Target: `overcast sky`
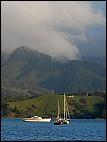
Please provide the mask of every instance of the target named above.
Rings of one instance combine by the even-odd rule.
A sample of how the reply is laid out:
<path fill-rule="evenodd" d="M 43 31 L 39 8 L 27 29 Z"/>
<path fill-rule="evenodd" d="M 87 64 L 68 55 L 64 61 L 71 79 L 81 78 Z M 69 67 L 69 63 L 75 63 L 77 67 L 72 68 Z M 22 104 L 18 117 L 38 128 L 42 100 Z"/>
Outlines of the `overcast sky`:
<path fill-rule="evenodd" d="M 95 2 L 87 1 L 50 1 L 52 2 L 44 1 L 2 1 L 1 4 L 1 42 L 2 50 L 8 51 L 12 51 L 18 47 L 25 45 L 37 50 L 43 53 L 48 54 L 59 59 L 65 58 L 71 60 L 80 58 L 82 56 L 92 56 L 105 57 L 106 45 L 106 17 L 105 11 L 106 7 L 106 1 L 93 1 Z"/>

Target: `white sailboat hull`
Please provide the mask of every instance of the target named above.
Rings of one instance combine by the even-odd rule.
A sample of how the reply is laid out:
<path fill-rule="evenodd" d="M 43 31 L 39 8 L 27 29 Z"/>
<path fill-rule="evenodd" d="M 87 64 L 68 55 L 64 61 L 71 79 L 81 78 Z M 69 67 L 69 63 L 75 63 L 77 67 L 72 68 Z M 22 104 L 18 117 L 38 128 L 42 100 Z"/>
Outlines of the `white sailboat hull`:
<path fill-rule="evenodd" d="M 67 121 L 67 125 L 68 124 L 71 122 Z"/>
<path fill-rule="evenodd" d="M 64 119 L 63 124 L 69 124 L 70 122 L 70 120 L 65 120 Z"/>

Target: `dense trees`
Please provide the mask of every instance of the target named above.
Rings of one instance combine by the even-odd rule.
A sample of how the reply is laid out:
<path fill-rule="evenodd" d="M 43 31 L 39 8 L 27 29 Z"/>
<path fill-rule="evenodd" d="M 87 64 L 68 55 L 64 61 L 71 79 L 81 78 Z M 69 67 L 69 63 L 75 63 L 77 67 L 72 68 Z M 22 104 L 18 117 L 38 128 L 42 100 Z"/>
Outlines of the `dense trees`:
<path fill-rule="evenodd" d="M 56 60 L 51 58 L 50 56 L 42 54 L 36 51 L 24 46 L 21 47 L 16 49 L 12 54 L 8 56 L 4 54 L 2 54 L 2 58 L 1 81 L 1 96 L 3 97 L 2 108 L 2 115 L 6 116 L 7 115 L 11 113 L 15 115 L 20 115 L 18 116 L 27 115 L 33 115 L 33 113 L 37 106 L 29 106 L 26 110 L 26 111 L 21 110 L 17 110 L 17 108 L 13 108 L 13 109 L 9 107 L 7 102 L 11 101 L 24 100 L 30 98 L 34 98 L 39 96 L 43 94 L 49 94 L 53 89 L 56 92 L 60 93 L 67 92 L 75 92 L 91 90 L 91 91 L 99 89 L 102 90 L 106 88 L 105 85 L 106 85 L 105 72 L 106 70 L 104 65 L 85 61 L 74 61 L 60 62 Z M 73 101 L 75 102 L 69 102 L 70 107 L 71 106 L 73 114 L 78 117 L 82 117 L 87 114 L 89 116 L 93 112 L 88 112 L 86 108 L 87 108 L 87 101 L 84 99 L 80 99 L 79 102 Z M 104 108 L 103 104 L 97 104 L 93 107 L 95 107 L 95 111 L 93 113 L 96 117 L 99 115 L 104 116 L 105 112 L 105 108 Z M 46 114 L 48 114 L 48 104 L 47 102 L 44 112 Z M 52 110 L 52 114 L 54 115 L 55 110 Z"/>
<path fill-rule="evenodd" d="M 69 104 L 72 109 L 73 115 L 70 117 L 77 118 L 106 118 L 106 102 L 104 101 L 97 103 L 95 103 L 93 107 L 93 111 L 91 111 L 87 110 L 87 100 L 84 98 L 83 98 L 78 101 L 80 102 L 74 101 L 76 100 L 69 101 Z"/>
<path fill-rule="evenodd" d="M 20 89 L 26 89 L 30 90 L 32 89 L 34 90 L 33 95 L 35 91 L 40 92 L 37 94 L 42 94 L 44 90 L 44 92 L 48 92 L 48 91 L 42 88 L 46 88 L 50 90 L 54 90 L 61 93 L 65 91 L 71 92 L 78 91 L 97 90 L 98 88 L 102 90 L 105 89 L 105 79 L 106 73 L 105 75 L 106 70 L 104 66 L 105 65 L 84 61 L 75 61 L 59 62 L 47 55 L 42 54 L 36 51 L 24 46 L 18 48 L 9 56 L 8 60 L 6 60 L 4 65 L 2 65 L 1 75 L 2 79 L 2 88 L 5 87 L 8 91 L 8 86 L 9 88 Z M 4 58 L 1 59 L 4 60 Z M 2 64 L 4 63 L 3 61 Z"/>
<path fill-rule="evenodd" d="M 106 117 L 106 102 L 101 101 L 103 102 L 97 103 L 94 105 L 94 116 L 100 118 L 98 117 L 103 117 L 101 118 Z"/>

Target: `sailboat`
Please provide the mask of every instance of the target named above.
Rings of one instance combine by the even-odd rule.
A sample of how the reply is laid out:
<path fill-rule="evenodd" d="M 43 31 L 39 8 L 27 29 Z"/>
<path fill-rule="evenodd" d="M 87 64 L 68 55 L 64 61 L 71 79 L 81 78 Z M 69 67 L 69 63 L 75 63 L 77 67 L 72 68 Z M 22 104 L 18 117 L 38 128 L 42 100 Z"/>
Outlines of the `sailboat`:
<path fill-rule="evenodd" d="M 68 106 L 65 96 L 65 92 L 64 94 L 64 115 L 63 124 L 69 124 L 70 122 L 70 117 L 69 113 Z"/>
<path fill-rule="evenodd" d="M 70 122 L 70 117 L 67 103 L 65 96 L 65 92 L 64 95 L 64 118 L 61 118 L 60 115 L 59 100 L 58 103 L 58 112 L 56 120 L 54 123 L 56 125 L 65 124 L 69 124 Z"/>
<path fill-rule="evenodd" d="M 54 123 L 55 125 L 59 125 L 63 123 L 63 118 L 61 118 L 60 113 L 59 100 L 58 103 L 58 112 L 56 120 Z"/>

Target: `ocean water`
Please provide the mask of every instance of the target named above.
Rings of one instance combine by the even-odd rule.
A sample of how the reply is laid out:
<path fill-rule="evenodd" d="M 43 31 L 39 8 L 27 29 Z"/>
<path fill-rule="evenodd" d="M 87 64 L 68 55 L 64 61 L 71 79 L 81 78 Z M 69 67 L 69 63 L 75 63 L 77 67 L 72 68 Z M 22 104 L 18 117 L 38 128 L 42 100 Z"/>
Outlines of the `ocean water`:
<path fill-rule="evenodd" d="M 53 122 L 47 123 L 29 122 L 25 122 L 18 118 L 2 118 L 1 121 L 1 140 L 4 141 L 58 141 L 73 141 L 77 140 L 88 141 L 106 141 L 106 120 L 102 120 L 86 119 L 72 119 L 70 124 L 66 125 L 54 125 L 54 123 Z"/>

